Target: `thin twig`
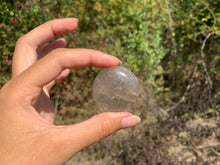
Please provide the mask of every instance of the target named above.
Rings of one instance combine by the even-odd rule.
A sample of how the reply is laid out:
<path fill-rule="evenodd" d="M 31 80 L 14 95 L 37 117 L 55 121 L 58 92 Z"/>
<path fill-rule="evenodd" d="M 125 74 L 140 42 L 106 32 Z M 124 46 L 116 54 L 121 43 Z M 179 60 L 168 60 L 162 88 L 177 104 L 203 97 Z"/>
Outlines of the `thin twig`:
<path fill-rule="evenodd" d="M 172 20 L 171 22 L 172 18 L 171 11 L 168 5 L 168 4 L 167 0 L 165 0 L 166 7 L 169 17 L 169 28 L 171 31 L 172 27 Z"/>
<path fill-rule="evenodd" d="M 212 90 L 213 84 L 210 77 L 207 69 L 206 64 L 204 61 L 204 57 L 205 57 L 204 53 L 204 49 L 206 45 L 207 40 L 211 37 L 210 36 L 214 34 L 214 32 L 210 32 L 212 33 L 209 33 L 203 41 L 203 43 L 201 47 L 201 62 L 204 69 L 205 73 L 208 78 L 208 81 L 211 88 Z"/>
<path fill-rule="evenodd" d="M 218 147 L 220 147 L 220 143 L 215 143 L 217 144 L 211 144 L 200 147 L 195 148 L 200 150 L 203 149 L 204 149 Z"/>
<path fill-rule="evenodd" d="M 5 23 L 0 23 L 0 28 L 4 28 L 8 33 L 10 31 L 10 27 L 4 24 Z"/>
<path fill-rule="evenodd" d="M 213 27 L 217 26 L 216 25 L 217 19 L 212 9 L 203 1 L 201 1 L 209 11 L 213 17 L 214 18 L 214 22 Z"/>
<path fill-rule="evenodd" d="M 57 114 L 59 103 L 59 96 L 57 96 L 55 104 L 54 108 L 55 106 L 54 110 L 55 108 L 55 114 Z"/>
<path fill-rule="evenodd" d="M 176 103 L 176 104 L 169 108 L 163 111 L 168 112 L 174 109 L 180 105 L 184 100 L 185 102 L 185 96 L 186 96 L 188 92 L 191 87 L 192 81 L 193 83 L 193 78 L 194 78 L 198 69 L 198 66 L 196 66 L 191 77 L 189 82 L 183 95 L 179 101 L 179 102 Z"/>
<path fill-rule="evenodd" d="M 216 149 L 211 148 L 212 152 L 213 152 L 217 155 L 220 156 L 220 153 L 216 151 L 214 150 Z"/>
<path fill-rule="evenodd" d="M 177 57 L 178 52 L 176 38 L 175 40 L 175 35 L 172 35 L 175 33 L 175 29 L 173 27 L 173 22 L 171 10 L 169 4 L 167 0 L 165 0 L 166 9 L 168 13 L 169 24 L 169 28 L 172 45 L 171 48 L 171 55 L 173 55 L 172 61 L 173 65 L 172 66 L 173 74 L 175 75 L 176 73 L 176 69 L 174 64 Z M 172 77 L 173 81 L 172 82 L 176 81 L 175 80 L 175 76 Z"/>
<path fill-rule="evenodd" d="M 219 55 L 218 57 L 218 54 L 217 54 L 210 63 L 210 64 L 208 65 L 213 66 L 218 59 Z"/>
<path fill-rule="evenodd" d="M 177 43 L 175 38 L 176 37 L 172 35 L 174 30 L 173 27 L 172 19 L 173 21 L 172 17 L 171 10 L 167 1 L 168 0 L 165 0 L 166 8 L 168 13 L 169 21 L 169 27 L 171 38 L 173 43 L 173 47 L 171 51 L 172 51 L 175 56 L 177 56 Z"/>

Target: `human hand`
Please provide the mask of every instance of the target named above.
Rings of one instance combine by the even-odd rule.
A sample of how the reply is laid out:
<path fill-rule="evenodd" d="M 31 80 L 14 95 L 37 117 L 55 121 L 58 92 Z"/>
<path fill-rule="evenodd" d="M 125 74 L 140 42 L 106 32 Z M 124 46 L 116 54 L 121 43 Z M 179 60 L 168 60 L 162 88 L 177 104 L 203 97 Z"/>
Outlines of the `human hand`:
<path fill-rule="evenodd" d="M 66 44 L 63 39 L 47 44 L 51 40 L 57 36 L 73 31 L 77 27 L 77 23 L 76 19 L 70 18 L 66 19 L 61 19 L 53 20 L 39 26 L 19 39 L 16 45 L 13 60 L 12 75 L 12 79 L 7 83 L 3 87 L 0 91 L 0 157 L 0 164 L 44 164 L 49 165 L 58 164 L 62 164 L 69 160 L 76 153 L 87 146 L 98 141 L 122 128 L 127 128 L 135 125 L 141 120 L 137 117 L 127 112 L 116 112 L 118 113 L 107 112 L 96 115 L 86 121 L 77 124 L 65 126 L 58 126 L 53 124 L 54 118 L 54 109 L 49 98 L 49 90 L 57 79 L 61 79 L 67 76 L 69 72 L 69 68 L 79 68 L 91 66 L 104 68 L 114 66 L 119 64 L 119 60 L 115 57 L 111 56 L 99 51 L 87 49 L 68 49 L 64 48 Z"/>

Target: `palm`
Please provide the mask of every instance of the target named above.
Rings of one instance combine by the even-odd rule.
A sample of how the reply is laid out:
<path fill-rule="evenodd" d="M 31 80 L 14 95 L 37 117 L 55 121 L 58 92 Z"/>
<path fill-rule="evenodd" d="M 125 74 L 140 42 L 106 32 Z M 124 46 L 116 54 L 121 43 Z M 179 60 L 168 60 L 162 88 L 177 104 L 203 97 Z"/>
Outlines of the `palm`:
<path fill-rule="evenodd" d="M 42 47 L 36 51 L 37 50 L 29 49 L 27 48 L 25 53 L 23 53 L 23 58 L 21 59 L 15 59 L 13 63 L 12 77 L 15 77 L 24 71 L 32 65 L 51 51 L 57 48 L 64 47 L 65 47 L 66 44 L 64 40 L 58 40 L 54 42 L 53 42 Z M 55 80 L 54 80 L 43 87 L 43 90 L 40 95 L 35 104 L 33 105 L 36 111 L 44 118 L 51 123 L 53 123 L 55 114 L 54 113 L 54 109 L 51 100 L 50 101 L 49 91 L 54 84 L 55 82 Z M 68 74 L 68 70 L 66 70 L 59 75 L 56 80 L 61 79 L 67 76 Z M 18 54 L 18 55 L 14 57 L 20 57 L 19 54 L 19 50 L 15 50 L 15 55 Z M 25 55 L 26 57 L 26 58 L 24 57 Z"/>

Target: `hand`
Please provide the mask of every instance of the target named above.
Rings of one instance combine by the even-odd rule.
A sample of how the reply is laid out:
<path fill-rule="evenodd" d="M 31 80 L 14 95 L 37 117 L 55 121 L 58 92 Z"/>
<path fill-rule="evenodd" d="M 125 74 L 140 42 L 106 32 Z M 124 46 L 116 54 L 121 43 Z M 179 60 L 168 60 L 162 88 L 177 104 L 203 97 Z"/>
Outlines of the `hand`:
<path fill-rule="evenodd" d="M 111 56 L 99 51 L 86 49 L 70 49 L 64 48 L 66 44 L 63 39 L 58 40 L 48 44 L 48 42 L 57 36 L 73 31 L 77 26 L 77 20 L 72 18 L 61 19 L 53 20 L 41 25 L 20 38 L 17 42 L 13 58 L 12 78 L 8 83 L 4 85 L 0 92 L 0 158 L 0 164 L 44 164 L 49 165 L 58 164 L 62 164 L 69 160 L 72 156 L 82 149 L 91 144 L 98 141 L 122 128 L 127 128 L 135 125 L 141 120 L 137 117 L 127 112 L 112 113 L 108 112 L 94 116 L 86 121 L 77 124 L 65 126 L 58 126 L 53 124 L 54 118 L 54 110 L 51 102 L 49 98 L 49 90 L 57 79 L 61 79 L 67 76 L 69 72 L 69 68 L 80 68 L 90 66 L 99 67 L 103 68 L 118 65 L 120 61 L 115 57 Z"/>

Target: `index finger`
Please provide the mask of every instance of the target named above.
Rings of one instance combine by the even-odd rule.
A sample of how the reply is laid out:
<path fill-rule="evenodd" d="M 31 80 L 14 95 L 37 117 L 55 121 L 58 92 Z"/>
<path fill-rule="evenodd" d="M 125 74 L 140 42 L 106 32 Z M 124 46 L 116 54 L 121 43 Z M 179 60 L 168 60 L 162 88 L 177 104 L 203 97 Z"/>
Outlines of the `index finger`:
<path fill-rule="evenodd" d="M 76 18 L 65 18 L 63 19 L 55 19 L 47 22 L 37 27 L 25 35 L 20 38 L 17 43 L 18 45 L 22 44 L 26 44 L 30 46 L 34 49 L 36 50 L 37 49 L 48 42 L 55 38 L 57 36 L 74 31 L 76 29 L 78 21 Z"/>
<path fill-rule="evenodd" d="M 36 50 L 38 49 L 53 39 L 57 36 L 74 31 L 76 29 L 78 20 L 74 18 L 67 18 L 63 19 L 57 19 L 49 21 L 37 27 L 25 35 L 18 39 L 15 49 L 13 58 L 12 71 L 12 77 L 14 77 L 22 72 L 32 65 L 33 63 L 37 61 L 38 57 Z"/>
<path fill-rule="evenodd" d="M 35 89 L 33 95 L 39 94 L 44 86 L 55 79 L 62 71 L 68 68 L 81 68 L 91 66 L 102 68 L 104 68 L 118 65 L 119 63 L 119 59 L 113 56 L 111 56 L 100 51 L 88 49 L 76 49 L 58 48 L 49 53 L 49 54 L 38 61 L 34 64 L 28 69 L 15 78 L 13 82 L 16 84 L 17 88 L 18 91 L 14 91 L 15 93 L 19 93 L 20 92 L 22 88 Z"/>

